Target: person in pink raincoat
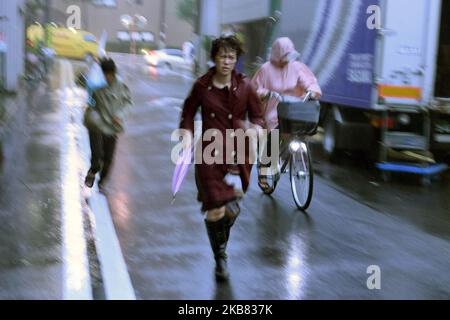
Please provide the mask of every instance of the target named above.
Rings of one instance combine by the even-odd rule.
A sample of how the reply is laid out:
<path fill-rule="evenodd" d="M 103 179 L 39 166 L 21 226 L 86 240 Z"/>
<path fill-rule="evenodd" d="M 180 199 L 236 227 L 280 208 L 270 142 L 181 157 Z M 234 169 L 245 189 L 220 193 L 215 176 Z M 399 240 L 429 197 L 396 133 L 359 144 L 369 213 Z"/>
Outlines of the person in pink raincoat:
<path fill-rule="evenodd" d="M 256 89 L 259 96 L 263 103 L 264 118 L 269 131 L 278 128 L 278 119 L 277 108 L 281 95 L 292 96 L 302 98 L 310 91 L 312 99 L 318 99 L 322 96 L 322 91 L 314 74 L 306 65 L 298 61 L 300 55 L 296 50 L 292 41 L 286 37 L 276 39 L 272 46 L 270 61 L 263 64 L 253 77 L 252 82 Z M 267 145 L 269 149 L 268 153 L 270 154 L 271 137 L 269 133 Z M 264 179 L 260 182 L 264 183 Z"/>

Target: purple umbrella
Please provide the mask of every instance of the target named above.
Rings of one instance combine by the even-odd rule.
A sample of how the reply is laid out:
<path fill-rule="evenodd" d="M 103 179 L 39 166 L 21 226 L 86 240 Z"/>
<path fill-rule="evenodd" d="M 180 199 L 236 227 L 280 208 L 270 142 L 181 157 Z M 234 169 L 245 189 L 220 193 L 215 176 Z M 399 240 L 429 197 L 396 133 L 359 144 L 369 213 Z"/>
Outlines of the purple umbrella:
<path fill-rule="evenodd" d="M 185 177 L 192 162 L 193 147 L 183 149 L 182 155 L 178 162 L 178 163 L 175 168 L 172 180 L 172 189 L 173 197 L 172 204 L 174 203 L 176 196 L 180 189 L 182 183 Z"/>

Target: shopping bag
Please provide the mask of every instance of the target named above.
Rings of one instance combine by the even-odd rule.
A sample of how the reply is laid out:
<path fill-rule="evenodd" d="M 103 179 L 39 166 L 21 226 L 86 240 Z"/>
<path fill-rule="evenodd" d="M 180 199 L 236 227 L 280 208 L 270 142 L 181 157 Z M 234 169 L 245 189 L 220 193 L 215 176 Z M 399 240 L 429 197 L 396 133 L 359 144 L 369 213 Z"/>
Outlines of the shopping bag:
<path fill-rule="evenodd" d="M 93 63 L 89 70 L 87 74 L 87 87 L 92 91 L 105 87 L 107 83 L 102 70 L 99 64 L 95 63 Z"/>

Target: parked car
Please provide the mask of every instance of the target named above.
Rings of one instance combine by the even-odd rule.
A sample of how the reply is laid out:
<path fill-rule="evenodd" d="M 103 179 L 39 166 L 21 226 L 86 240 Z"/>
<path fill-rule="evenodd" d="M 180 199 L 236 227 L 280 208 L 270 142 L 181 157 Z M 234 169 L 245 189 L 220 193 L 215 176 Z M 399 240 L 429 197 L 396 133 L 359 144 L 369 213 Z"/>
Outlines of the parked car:
<path fill-rule="evenodd" d="M 144 58 L 148 64 L 154 67 L 159 68 L 176 71 L 186 71 L 193 72 L 194 70 L 195 62 L 191 59 L 186 59 L 183 54 L 183 51 L 178 49 L 144 50 L 143 48 L 142 53 L 144 54 Z"/>
<path fill-rule="evenodd" d="M 50 27 L 50 39 L 49 47 L 54 50 L 55 54 L 59 56 L 76 59 L 89 59 L 92 57 L 98 57 L 99 45 L 95 36 L 91 33 L 81 30 L 76 30 L 72 28 Z M 42 26 L 38 25 L 32 25 L 27 30 L 27 38 L 30 44 L 35 46 L 40 42 L 44 42 L 45 32 Z"/>

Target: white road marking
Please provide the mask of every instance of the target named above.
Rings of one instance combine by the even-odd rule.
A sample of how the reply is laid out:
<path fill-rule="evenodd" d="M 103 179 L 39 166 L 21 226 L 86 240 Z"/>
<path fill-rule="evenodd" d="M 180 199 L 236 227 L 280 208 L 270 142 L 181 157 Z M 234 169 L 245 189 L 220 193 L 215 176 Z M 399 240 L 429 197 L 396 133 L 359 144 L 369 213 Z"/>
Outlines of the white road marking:
<path fill-rule="evenodd" d="M 96 187 L 90 199 L 90 205 L 95 217 L 95 234 L 97 250 L 101 266 L 102 276 L 107 300 L 136 300 L 135 294 L 127 268 L 114 227 L 106 198 L 98 192 Z"/>
<path fill-rule="evenodd" d="M 61 130 L 64 134 L 61 145 L 61 156 L 60 160 L 61 172 L 62 208 L 62 223 L 63 251 L 62 255 L 63 259 L 63 299 L 68 300 L 92 300 L 92 291 L 85 237 L 84 236 L 83 219 L 81 207 L 79 173 L 80 163 L 76 147 L 75 137 L 76 129 L 70 119 L 70 111 L 65 99 L 62 95 L 56 102 L 59 103 L 61 115 L 63 119 Z M 67 63 L 61 61 L 61 74 L 68 71 Z"/>

